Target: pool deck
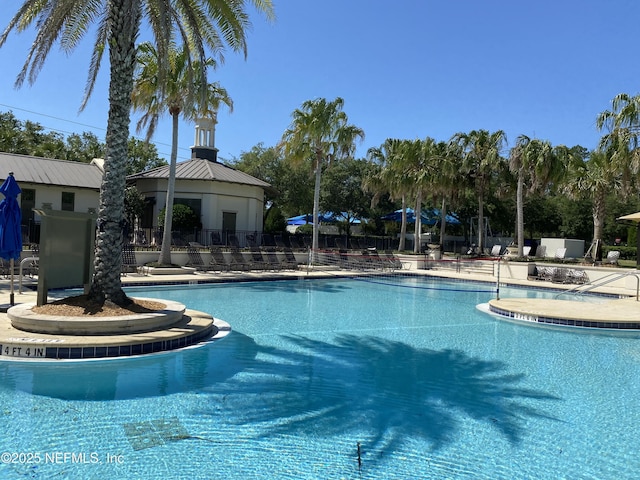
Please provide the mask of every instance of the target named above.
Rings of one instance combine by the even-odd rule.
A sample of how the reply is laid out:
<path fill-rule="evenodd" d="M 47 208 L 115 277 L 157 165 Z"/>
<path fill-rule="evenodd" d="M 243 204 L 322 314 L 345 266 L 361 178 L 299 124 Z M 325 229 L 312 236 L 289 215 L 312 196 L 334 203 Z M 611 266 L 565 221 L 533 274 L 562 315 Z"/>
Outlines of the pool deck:
<path fill-rule="evenodd" d="M 492 299 L 489 303 L 489 309 L 507 316 L 509 320 L 554 324 L 567 321 L 576 326 L 595 327 L 600 322 L 615 323 L 617 326 L 605 328 L 640 328 L 640 302 L 628 297 L 628 292 L 617 291 L 613 288 L 598 288 L 597 292 L 612 295 L 618 295 L 625 298 L 607 300 L 599 304 L 561 299 L 550 300 L 511 298 Z M 273 272 L 191 273 L 175 275 L 146 275 L 135 273 L 122 276 L 122 286 L 198 284 L 225 282 L 324 278 L 363 275 L 357 272 L 321 269 L 304 270 Z M 56 342 L 60 335 L 27 332 L 14 328 L 6 312 L 10 299 L 10 280 L 2 278 L 0 282 L 0 345 L 10 345 L 22 347 L 26 344 L 47 344 Z M 165 338 L 175 338 L 166 329 L 157 332 L 135 333 L 118 335 L 78 336 L 72 339 L 65 335 L 66 345 L 58 347 L 80 348 L 87 347 L 102 348 L 111 345 L 124 347 L 138 345 L 142 342 L 156 342 Z M 417 275 L 432 276 L 462 280 L 495 283 L 496 279 L 489 275 L 453 272 L 445 270 L 412 270 L 406 273 Z M 190 311 L 186 305 L 188 315 L 192 318 L 197 328 L 206 329 L 207 318 L 214 323 L 214 339 L 223 337 L 230 332 L 231 326 L 205 313 Z M 14 279 L 14 299 L 16 305 L 36 303 L 37 279 L 24 279 L 22 293 L 18 292 L 18 281 Z M 529 280 L 510 280 L 503 284 L 540 288 L 567 289 L 572 286 Z M 186 325 L 175 325 L 172 333 L 185 331 Z"/>

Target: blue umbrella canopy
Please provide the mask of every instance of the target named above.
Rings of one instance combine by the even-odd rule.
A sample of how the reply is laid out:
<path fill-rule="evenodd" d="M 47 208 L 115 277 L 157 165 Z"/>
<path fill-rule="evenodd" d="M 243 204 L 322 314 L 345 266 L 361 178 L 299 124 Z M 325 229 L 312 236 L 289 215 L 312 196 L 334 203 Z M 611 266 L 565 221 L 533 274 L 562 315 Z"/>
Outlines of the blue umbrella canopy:
<path fill-rule="evenodd" d="M 22 249 L 21 222 L 21 210 L 16 197 L 22 192 L 11 172 L 4 182 L 0 187 L 0 191 L 5 197 L 0 203 L 0 257 L 9 260 L 19 260 Z"/>
<path fill-rule="evenodd" d="M 420 216 L 422 224 L 427 225 L 433 225 L 439 222 L 441 212 L 437 209 L 432 208 L 422 211 Z M 402 209 L 400 209 L 383 216 L 380 219 L 397 222 L 401 222 L 402 216 Z M 406 208 L 407 219 L 407 223 L 415 223 L 415 214 L 412 208 Z M 460 224 L 460 221 L 454 216 L 447 214 L 445 217 L 446 223 L 451 224 Z"/>

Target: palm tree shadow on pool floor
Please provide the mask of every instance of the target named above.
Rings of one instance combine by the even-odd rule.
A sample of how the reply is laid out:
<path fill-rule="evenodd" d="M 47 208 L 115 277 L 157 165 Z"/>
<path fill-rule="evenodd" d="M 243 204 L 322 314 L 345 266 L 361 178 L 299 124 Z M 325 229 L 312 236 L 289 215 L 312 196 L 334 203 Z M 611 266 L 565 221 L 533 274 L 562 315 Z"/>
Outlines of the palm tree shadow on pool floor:
<path fill-rule="evenodd" d="M 356 438 L 368 452 L 378 452 L 382 456 L 399 448 L 409 437 L 429 441 L 434 451 L 458 439 L 460 414 L 488 424 L 514 444 L 519 443 L 524 433 L 523 425 L 528 417 L 540 417 L 557 420 L 542 410 L 546 403 L 560 399 L 545 392 L 520 386 L 525 376 L 506 373 L 507 364 L 472 357 L 461 351 L 418 349 L 401 342 L 370 337 L 341 335 L 331 343 L 298 336 L 285 336 L 293 348 L 287 349 L 260 346 L 254 363 L 242 373 L 242 379 L 230 379 L 207 392 L 211 398 L 197 414 L 208 415 L 224 401 L 227 421 L 243 425 L 255 425 L 259 436 L 292 435 L 311 432 L 326 437 L 354 432 L 354 439 L 364 431 L 369 432 L 369 438 Z"/>

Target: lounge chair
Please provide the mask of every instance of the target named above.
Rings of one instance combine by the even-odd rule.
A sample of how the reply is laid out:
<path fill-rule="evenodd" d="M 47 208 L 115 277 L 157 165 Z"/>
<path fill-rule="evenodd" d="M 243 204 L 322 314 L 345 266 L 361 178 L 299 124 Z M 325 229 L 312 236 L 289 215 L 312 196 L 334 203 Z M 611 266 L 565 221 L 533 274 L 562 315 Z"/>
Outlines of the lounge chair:
<path fill-rule="evenodd" d="M 554 258 L 558 260 L 562 260 L 565 259 L 567 249 L 565 248 L 558 248 L 555 253 Z"/>
<path fill-rule="evenodd" d="M 502 246 L 498 244 L 499 245 L 495 245 L 492 247 L 490 255 L 494 257 L 500 256 L 500 254 L 502 250 Z"/>
<path fill-rule="evenodd" d="M 186 266 L 194 268 L 198 271 L 209 271 L 209 266 L 205 265 L 202 259 L 199 249 L 190 245 L 187 249 L 189 260 Z"/>
<path fill-rule="evenodd" d="M 253 270 L 266 270 L 270 269 L 270 265 L 264 257 L 263 252 L 255 245 L 250 247 L 250 253 L 251 259 L 250 264 Z"/>
<path fill-rule="evenodd" d="M 244 256 L 240 250 L 232 247 L 231 252 L 230 270 L 237 271 L 249 271 L 253 269 L 252 264 L 246 260 Z"/>
<path fill-rule="evenodd" d="M 210 248 L 211 255 L 211 259 L 209 267 L 211 271 L 220 271 L 218 272 L 226 271 L 230 271 L 230 265 L 225 258 L 223 252 L 219 246 L 212 245 Z"/>
<path fill-rule="evenodd" d="M 222 239 L 219 232 L 215 231 L 210 233 L 212 234 L 210 235 L 211 239 L 211 245 L 223 245 Z"/>
<path fill-rule="evenodd" d="M 384 258 L 386 258 L 390 266 L 391 271 L 392 270 L 399 270 L 403 269 L 403 265 L 399 258 L 390 250 L 385 250 L 384 254 Z"/>
<path fill-rule="evenodd" d="M 536 258 L 545 258 L 546 256 L 546 245 L 539 245 L 536 250 L 535 255 Z"/>
<path fill-rule="evenodd" d="M 281 262 L 277 255 L 275 251 L 271 249 L 263 251 L 263 256 L 267 263 L 269 269 L 274 271 L 285 270 L 285 263 Z"/>
<path fill-rule="evenodd" d="M 282 251 L 284 251 L 285 260 L 284 265 L 285 265 L 287 269 L 291 269 L 296 270 L 298 269 L 300 264 L 298 262 L 292 249 L 288 248 L 286 248 Z"/>
<path fill-rule="evenodd" d="M 604 263 L 610 265 L 618 265 L 618 261 L 620 256 L 620 251 L 619 251 L 612 250 L 607 253 L 607 256 Z"/>
<path fill-rule="evenodd" d="M 138 270 L 138 266 L 133 245 L 129 244 L 124 244 L 122 250 L 122 255 L 121 274 L 126 276 L 127 273 L 136 273 Z"/>
<path fill-rule="evenodd" d="M 274 238 L 274 242 L 276 247 L 280 249 L 285 249 L 289 247 L 286 244 L 282 235 L 275 235 Z"/>
<path fill-rule="evenodd" d="M 531 250 L 531 246 L 524 246 L 523 249 L 523 255 L 524 257 L 528 257 L 530 254 Z"/>

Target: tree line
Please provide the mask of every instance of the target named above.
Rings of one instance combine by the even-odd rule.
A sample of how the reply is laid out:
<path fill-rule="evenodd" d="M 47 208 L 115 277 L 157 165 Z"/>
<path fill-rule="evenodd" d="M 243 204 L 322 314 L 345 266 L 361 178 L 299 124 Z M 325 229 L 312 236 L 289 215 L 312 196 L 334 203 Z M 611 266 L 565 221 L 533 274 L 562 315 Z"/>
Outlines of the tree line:
<path fill-rule="evenodd" d="M 492 231 L 514 237 L 521 254 L 526 238 L 563 237 L 582 239 L 588 243 L 596 239 L 609 243 L 635 243 L 635 228 L 616 221 L 617 217 L 640 210 L 638 194 L 640 115 L 640 98 L 622 94 L 612 100 L 612 108 L 599 114 L 596 122 L 603 135 L 597 148 L 590 152 L 582 146 L 552 145 L 549 141 L 520 135 L 509 148 L 504 131 L 490 132 L 482 129 L 457 133 L 449 139 L 441 141 L 428 137 L 421 139 L 387 139 L 381 146 L 368 148 L 366 158 L 353 158 L 354 142 L 365 135 L 363 131 L 345 121 L 342 99 L 308 101 L 291 115 L 293 119 L 280 144 L 269 147 L 259 144 L 232 161 L 235 167 L 270 183 L 274 188 L 268 195 L 267 227 L 279 228 L 284 218 L 319 210 L 346 213 L 347 218 L 368 218 L 365 228 L 373 233 L 384 234 L 395 227 L 380 220 L 380 216 L 395 209 L 433 207 L 439 209 L 443 220 L 447 212 L 454 212 L 462 224 L 458 228 L 441 223 L 440 232 L 469 234 L 470 225 L 484 225 L 484 218 L 489 217 Z M 404 215 L 400 238 L 402 250 L 407 224 Z M 418 214 L 413 233 L 423 231 Z M 483 235 L 471 240 L 482 250 Z"/>

